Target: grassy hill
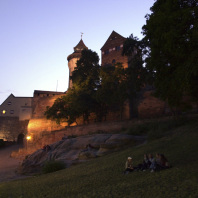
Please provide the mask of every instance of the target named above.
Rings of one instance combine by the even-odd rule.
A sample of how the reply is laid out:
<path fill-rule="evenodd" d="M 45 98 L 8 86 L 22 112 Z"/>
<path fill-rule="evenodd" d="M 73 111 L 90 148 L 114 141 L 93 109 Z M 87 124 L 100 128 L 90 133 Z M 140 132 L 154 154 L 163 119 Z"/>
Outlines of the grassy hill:
<path fill-rule="evenodd" d="M 103 157 L 94 159 L 82 164 L 77 165 L 63 170 L 48 174 L 37 176 L 27 179 L 3 183 L 0 184 L 0 198 L 56 198 L 62 198 L 66 197 L 71 198 L 103 198 L 101 197 L 126 198 L 130 197 L 138 198 L 140 197 L 145 198 L 149 197 L 154 198 L 193 198 L 198 197 L 198 117 L 190 118 L 185 118 L 174 120 L 157 121 L 139 124 L 130 129 L 123 129 L 122 133 L 139 134 L 148 135 L 148 142 L 144 144 L 135 147 L 133 146 L 122 151 L 113 153 Z M 125 161 L 128 156 L 133 156 L 134 161 L 134 165 L 141 163 L 144 153 L 158 153 L 164 153 L 173 167 L 170 169 L 152 173 L 148 171 L 144 172 L 133 172 L 127 175 L 122 174 L 124 169 Z"/>

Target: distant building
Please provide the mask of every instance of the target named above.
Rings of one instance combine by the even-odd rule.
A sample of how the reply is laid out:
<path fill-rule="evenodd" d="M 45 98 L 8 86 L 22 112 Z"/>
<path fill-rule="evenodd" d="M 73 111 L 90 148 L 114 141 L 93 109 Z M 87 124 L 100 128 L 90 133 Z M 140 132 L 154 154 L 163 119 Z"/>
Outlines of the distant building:
<path fill-rule="evenodd" d="M 18 117 L 20 121 L 25 120 L 27 120 L 31 119 L 32 113 L 32 97 L 15 97 L 13 94 L 9 94 L 11 95 L 0 105 L 0 113 L 1 111 L 0 117 Z"/>
<path fill-rule="evenodd" d="M 15 97 L 12 93 L 0 106 L 0 139 L 2 139 L 6 141 L 16 141 L 19 143 L 23 143 L 23 139 L 26 133 L 27 133 L 27 129 L 28 123 L 32 116 L 32 97 Z"/>

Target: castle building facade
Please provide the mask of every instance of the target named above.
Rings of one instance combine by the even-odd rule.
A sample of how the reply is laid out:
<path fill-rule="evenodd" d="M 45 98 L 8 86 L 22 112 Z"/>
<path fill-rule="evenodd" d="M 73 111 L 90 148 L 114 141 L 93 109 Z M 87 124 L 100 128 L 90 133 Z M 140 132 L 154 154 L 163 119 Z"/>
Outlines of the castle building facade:
<path fill-rule="evenodd" d="M 126 56 L 122 56 L 122 52 L 124 43 L 126 39 L 126 38 L 117 33 L 118 32 L 113 31 L 112 32 L 103 46 L 102 45 L 101 52 L 102 61 L 101 64 L 102 66 L 111 65 L 113 65 L 119 62 L 120 63 L 122 63 L 123 67 L 126 68 L 128 67 L 128 57 Z"/>
<path fill-rule="evenodd" d="M 0 117 L 18 117 L 20 121 L 21 120 L 28 120 L 31 118 L 32 114 L 32 97 L 16 97 L 12 94 L 10 94 L 10 95 L 0 106 L 0 113 L 1 111 Z"/>
<path fill-rule="evenodd" d="M 32 102 L 33 98 L 31 97 L 17 97 L 12 94 L 10 94 L 10 95 L 0 106 L 0 139 L 2 139 L 6 141 L 13 141 L 22 142 L 24 136 L 27 132 L 27 128 L 28 122 L 32 117 Z"/>

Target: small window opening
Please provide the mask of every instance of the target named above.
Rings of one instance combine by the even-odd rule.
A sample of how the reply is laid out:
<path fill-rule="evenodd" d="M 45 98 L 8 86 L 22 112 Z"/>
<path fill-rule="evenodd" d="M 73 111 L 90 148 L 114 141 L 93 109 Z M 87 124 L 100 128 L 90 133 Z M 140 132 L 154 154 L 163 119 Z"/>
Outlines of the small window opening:
<path fill-rule="evenodd" d="M 117 46 L 115 47 L 116 51 L 120 51 L 120 46 Z"/>
<path fill-rule="evenodd" d="M 109 50 L 105 50 L 105 54 L 109 54 Z"/>

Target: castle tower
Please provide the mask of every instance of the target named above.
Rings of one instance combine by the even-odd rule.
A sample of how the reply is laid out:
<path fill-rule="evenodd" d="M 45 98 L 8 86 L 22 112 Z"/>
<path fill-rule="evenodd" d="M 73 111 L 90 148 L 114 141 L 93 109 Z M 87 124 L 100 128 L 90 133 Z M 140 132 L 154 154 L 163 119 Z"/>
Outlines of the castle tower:
<path fill-rule="evenodd" d="M 77 60 L 79 60 L 81 56 L 81 53 L 83 49 L 88 49 L 88 46 L 87 48 L 83 41 L 81 37 L 81 39 L 80 41 L 74 48 L 74 52 L 67 57 L 69 70 L 69 88 L 73 87 L 72 86 L 72 79 L 71 81 L 72 72 L 73 72 L 75 67 L 76 67 Z"/>
<path fill-rule="evenodd" d="M 123 45 L 126 39 L 126 38 L 117 33 L 118 32 L 113 31 L 112 32 L 107 40 L 101 49 L 102 65 L 103 66 L 108 65 L 112 65 L 119 62 L 122 63 L 124 68 L 127 68 L 128 66 L 128 57 L 126 56 L 122 56 Z"/>

